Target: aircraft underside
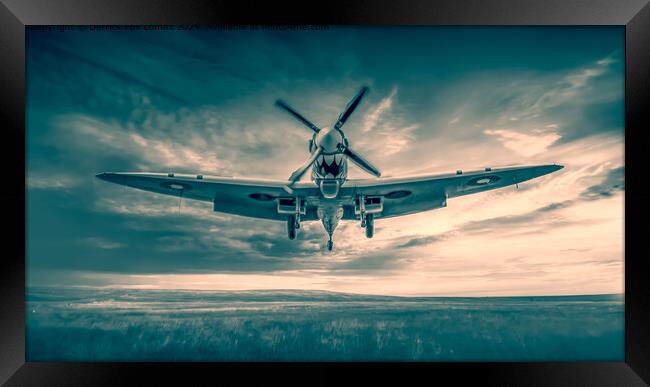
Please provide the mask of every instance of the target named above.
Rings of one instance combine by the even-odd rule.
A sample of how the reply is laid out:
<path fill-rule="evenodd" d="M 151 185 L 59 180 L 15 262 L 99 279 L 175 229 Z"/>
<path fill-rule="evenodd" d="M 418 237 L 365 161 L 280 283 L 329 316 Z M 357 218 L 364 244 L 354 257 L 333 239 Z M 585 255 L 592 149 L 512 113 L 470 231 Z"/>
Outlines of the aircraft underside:
<path fill-rule="evenodd" d="M 374 224 L 375 214 L 380 214 L 383 208 L 383 200 L 379 197 L 370 197 L 363 195 L 358 195 L 355 197 L 350 196 L 332 199 L 322 198 L 288 198 L 278 201 L 278 213 L 283 213 L 287 214 L 287 230 L 289 239 L 295 239 L 304 216 L 307 215 L 307 208 L 315 209 L 317 219 L 321 221 L 325 230 L 329 237 L 327 248 L 332 251 L 333 245 L 333 234 L 340 221 L 344 219 L 355 219 L 359 221 L 362 228 L 365 228 L 367 238 L 372 238 L 374 234 Z"/>
<path fill-rule="evenodd" d="M 561 165 L 547 165 L 489 168 L 474 171 L 403 177 L 382 178 L 379 170 L 357 151 L 353 149 L 342 128 L 367 91 L 368 87 L 362 87 L 331 127 L 319 127 L 281 100 L 275 101 L 278 106 L 289 113 L 311 131 L 312 135 L 308 145 L 310 155 L 290 176 L 288 180 L 275 180 L 164 173 L 132 172 L 101 172 L 96 177 L 110 182 L 156 193 L 210 202 L 215 212 L 286 222 L 289 239 L 295 239 L 302 221 L 321 221 L 329 237 L 327 248 L 332 251 L 334 231 L 341 220 L 356 220 L 365 231 L 367 237 L 372 239 L 374 232 L 374 220 L 406 215 L 446 207 L 448 198 L 456 197 L 514 185 L 562 169 Z M 348 160 L 376 178 L 370 179 L 347 179 Z M 311 182 L 301 184 L 300 180 L 311 167 Z"/>

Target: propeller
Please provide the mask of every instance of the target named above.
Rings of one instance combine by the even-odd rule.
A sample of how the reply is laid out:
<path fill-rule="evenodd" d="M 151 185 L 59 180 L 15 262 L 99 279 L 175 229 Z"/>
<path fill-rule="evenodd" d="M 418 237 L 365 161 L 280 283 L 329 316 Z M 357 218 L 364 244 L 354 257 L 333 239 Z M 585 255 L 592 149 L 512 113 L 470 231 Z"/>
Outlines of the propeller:
<path fill-rule="evenodd" d="M 321 130 L 317 126 L 310 121 L 299 113 L 289 105 L 285 102 L 279 99 L 276 101 L 276 105 L 282 108 L 291 114 L 300 121 L 306 126 L 317 133 Z"/>
<path fill-rule="evenodd" d="M 367 172 L 379 178 L 382 173 L 368 161 L 358 153 L 354 151 L 349 148 L 345 148 L 343 153 L 348 156 L 348 158 L 352 161 L 358 166 Z"/>
<path fill-rule="evenodd" d="M 306 126 L 315 132 L 313 141 L 316 147 L 308 159 L 297 169 L 292 173 L 287 184 L 284 188 L 290 194 L 293 192 L 291 188 L 305 173 L 312 165 L 321 154 L 334 154 L 343 153 L 353 162 L 365 171 L 377 177 L 381 175 L 380 171 L 362 156 L 358 153 L 354 151 L 348 146 L 348 142 L 341 129 L 346 122 L 357 107 L 368 90 L 368 87 L 363 86 L 348 104 L 345 109 L 339 116 L 333 128 L 326 128 L 322 130 L 315 125 L 282 100 L 277 100 L 276 105 L 284 109 L 300 121 Z"/>
<path fill-rule="evenodd" d="M 312 153 L 308 159 L 297 169 L 292 173 L 289 179 L 289 183 L 286 185 L 289 187 L 293 186 L 304 174 L 308 169 L 321 154 L 324 148 L 321 147 L 317 147 Z"/>
<path fill-rule="evenodd" d="M 356 108 L 365 94 L 368 90 L 369 87 L 363 86 L 354 98 L 350 102 L 346 107 L 343 113 L 341 113 L 334 127 L 336 129 L 340 129 L 345 123 L 352 113 Z"/>

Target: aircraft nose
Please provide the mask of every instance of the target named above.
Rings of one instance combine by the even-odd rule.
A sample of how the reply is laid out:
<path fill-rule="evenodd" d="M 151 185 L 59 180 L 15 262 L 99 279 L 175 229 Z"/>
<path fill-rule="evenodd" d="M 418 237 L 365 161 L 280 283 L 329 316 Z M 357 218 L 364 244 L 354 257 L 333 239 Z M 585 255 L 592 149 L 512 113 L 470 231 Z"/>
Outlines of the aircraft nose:
<path fill-rule="evenodd" d="M 338 130 L 332 129 L 325 129 L 320 132 L 317 138 L 317 145 L 322 147 L 326 152 L 334 152 L 338 150 L 338 146 L 342 141 L 342 137 Z"/>

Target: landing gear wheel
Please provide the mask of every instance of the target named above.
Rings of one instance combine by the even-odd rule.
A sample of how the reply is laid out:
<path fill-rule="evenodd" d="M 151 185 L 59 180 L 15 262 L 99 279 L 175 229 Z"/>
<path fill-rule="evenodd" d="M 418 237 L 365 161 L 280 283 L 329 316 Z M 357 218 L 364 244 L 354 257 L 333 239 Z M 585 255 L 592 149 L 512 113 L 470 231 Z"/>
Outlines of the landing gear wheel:
<path fill-rule="evenodd" d="M 334 241 L 330 240 L 327 243 L 327 247 L 329 251 L 332 251 L 333 247 L 333 242 Z"/>
<path fill-rule="evenodd" d="M 288 218 L 287 224 L 288 238 L 293 241 L 296 237 L 296 225 L 295 216 L 293 215 L 289 215 Z"/>
<path fill-rule="evenodd" d="M 367 214 L 366 217 L 366 228 L 365 226 L 366 233 L 366 237 L 368 238 L 372 238 L 374 234 L 374 214 Z"/>

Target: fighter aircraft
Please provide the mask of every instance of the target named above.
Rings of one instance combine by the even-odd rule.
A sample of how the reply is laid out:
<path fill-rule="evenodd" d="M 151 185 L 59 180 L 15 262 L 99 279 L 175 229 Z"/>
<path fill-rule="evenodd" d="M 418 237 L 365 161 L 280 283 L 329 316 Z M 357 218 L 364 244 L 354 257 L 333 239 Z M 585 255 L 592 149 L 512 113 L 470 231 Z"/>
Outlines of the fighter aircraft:
<path fill-rule="evenodd" d="M 458 170 L 452 173 L 390 178 L 380 178 L 380 171 L 353 148 L 342 129 L 369 89 L 364 86 L 349 103 L 331 127 L 319 127 L 282 100 L 277 100 L 276 105 L 293 116 L 313 133 L 308 146 L 310 154 L 306 161 L 291 174 L 288 181 L 164 173 L 128 172 L 107 172 L 96 174 L 98 178 L 114 183 L 157 193 L 210 202 L 214 211 L 242 216 L 286 222 L 288 238 L 294 240 L 302 222 L 320 220 L 329 236 L 327 247 L 330 251 L 333 247 L 332 236 L 340 220 L 356 220 L 365 231 L 366 237 L 373 238 L 375 220 L 401 216 L 446 207 L 447 199 L 513 185 L 560 170 L 562 165 L 545 165 L 489 168 L 473 171 Z M 375 177 L 370 179 L 347 179 L 348 160 Z M 311 166 L 311 182 L 298 182 Z"/>

